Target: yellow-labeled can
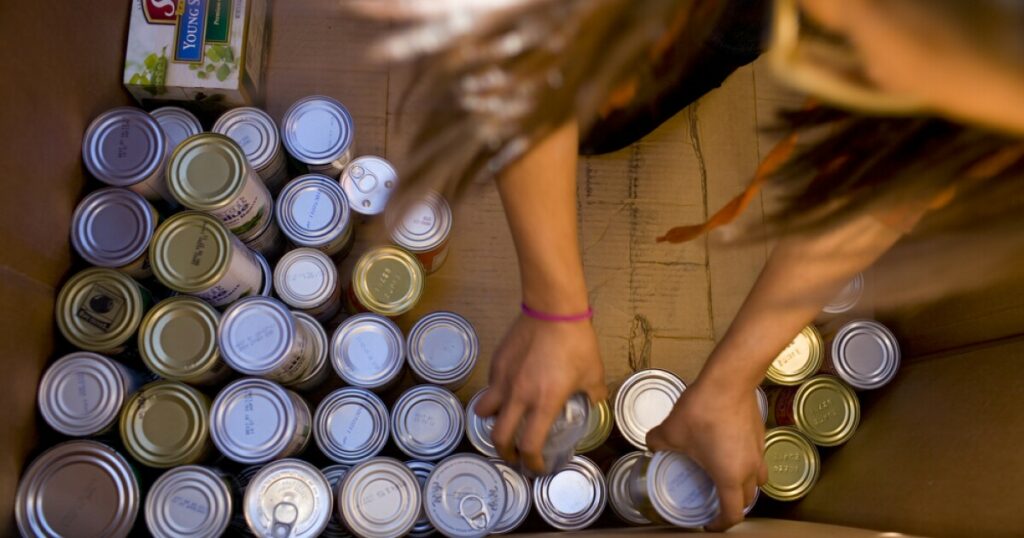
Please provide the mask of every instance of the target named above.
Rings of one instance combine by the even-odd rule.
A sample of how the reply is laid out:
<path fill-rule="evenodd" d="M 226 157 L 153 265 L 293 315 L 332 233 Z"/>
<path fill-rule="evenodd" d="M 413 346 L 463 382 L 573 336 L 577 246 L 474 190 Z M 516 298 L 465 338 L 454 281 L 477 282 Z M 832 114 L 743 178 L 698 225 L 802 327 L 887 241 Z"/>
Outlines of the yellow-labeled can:
<path fill-rule="evenodd" d="M 425 277 L 425 272 L 420 262 L 406 250 L 392 246 L 381 246 L 369 250 L 356 262 L 353 272 L 349 296 L 354 308 L 359 311 L 366 311 L 389 317 L 395 317 L 410 311 L 417 303 L 423 294 Z"/>
<path fill-rule="evenodd" d="M 795 501 L 805 496 L 815 485 L 819 476 L 821 464 L 819 454 L 815 446 L 799 431 L 791 427 L 779 427 L 767 431 L 765 438 L 764 459 L 768 472 L 767 482 L 761 486 L 761 491 L 770 498 L 781 501 Z"/>
<path fill-rule="evenodd" d="M 822 365 L 824 346 L 822 336 L 814 326 L 808 326 L 801 330 L 790 344 L 773 360 L 766 373 L 766 379 L 773 384 L 790 386 L 799 384 L 815 374 Z"/>

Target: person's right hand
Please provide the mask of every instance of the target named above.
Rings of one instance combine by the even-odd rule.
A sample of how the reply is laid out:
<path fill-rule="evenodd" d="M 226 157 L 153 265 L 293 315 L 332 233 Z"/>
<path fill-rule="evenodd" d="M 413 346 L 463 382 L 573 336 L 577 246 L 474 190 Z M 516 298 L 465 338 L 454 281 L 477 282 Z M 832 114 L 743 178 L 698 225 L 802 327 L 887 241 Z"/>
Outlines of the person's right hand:
<path fill-rule="evenodd" d="M 496 352 L 491 363 L 489 387 L 476 406 L 475 412 L 481 417 L 496 416 L 492 437 L 499 454 L 509 462 L 517 462 L 520 457 L 528 468 L 539 473 L 545 469 L 541 452 L 551 426 L 570 396 L 579 392 L 585 392 L 593 403 L 607 398 L 607 390 L 595 332 L 590 321 L 568 322 L 541 321 L 521 315 L 514 323 Z"/>

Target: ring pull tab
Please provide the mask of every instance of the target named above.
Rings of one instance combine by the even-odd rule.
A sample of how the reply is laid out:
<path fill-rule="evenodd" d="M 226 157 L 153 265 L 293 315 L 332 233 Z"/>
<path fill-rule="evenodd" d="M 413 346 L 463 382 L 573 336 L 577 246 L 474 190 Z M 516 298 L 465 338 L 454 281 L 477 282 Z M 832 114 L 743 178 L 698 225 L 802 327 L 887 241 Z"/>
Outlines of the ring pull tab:
<path fill-rule="evenodd" d="M 298 510 L 295 504 L 288 502 L 282 502 L 275 505 L 272 516 L 271 529 L 271 536 L 274 538 L 285 538 L 290 535 L 293 527 L 297 520 L 298 514 Z"/>
<path fill-rule="evenodd" d="M 459 515 L 475 530 L 486 530 L 489 526 L 491 515 L 484 501 L 481 497 L 471 494 L 466 494 L 459 500 Z M 473 512 L 467 513 L 467 501 L 474 501 L 480 506 Z"/>

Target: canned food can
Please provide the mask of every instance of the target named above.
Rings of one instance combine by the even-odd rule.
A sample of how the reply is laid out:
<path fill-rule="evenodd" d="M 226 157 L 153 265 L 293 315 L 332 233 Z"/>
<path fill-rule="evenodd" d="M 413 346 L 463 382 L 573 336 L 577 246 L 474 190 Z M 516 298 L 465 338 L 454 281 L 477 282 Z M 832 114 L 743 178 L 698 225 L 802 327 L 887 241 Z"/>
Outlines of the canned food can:
<path fill-rule="evenodd" d="M 332 514 L 333 496 L 330 484 L 321 471 L 305 461 L 289 458 L 268 463 L 253 478 L 244 494 L 243 509 L 246 520 L 252 532 L 258 536 L 305 538 L 320 536 L 327 526 Z"/>
<path fill-rule="evenodd" d="M 279 261 L 273 272 L 274 278 L 274 288 L 279 298 L 291 308 L 302 311 L 322 322 L 332 319 L 341 308 L 341 287 L 339 282 L 337 268 L 332 260 L 321 251 L 309 248 L 298 248 L 287 253 Z"/>
<path fill-rule="evenodd" d="M 337 181 L 321 174 L 307 174 L 296 178 L 287 184 L 281 192 L 275 206 L 275 216 L 285 236 L 294 244 L 301 247 L 315 248 L 330 256 L 344 257 L 350 251 L 354 238 L 354 224 L 348 198 Z"/>
<path fill-rule="evenodd" d="M 108 268 L 88 268 L 72 276 L 59 292 L 56 302 L 56 322 L 64 338 L 77 348 L 115 356 L 126 351 L 152 301 L 150 292 L 125 274 Z"/>
<path fill-rule="evenodd" d="M 288 181 L 287 163 L 281 144 L 277 125 L 269 114 L 255 107 L 240 107 L 229 110 L 220 116 L 213 126 L 212 132 L 227 136 L 236 142 L 243 151 L 249 163 L 271 192 L 277 192 Z"/>
<path fill-rule="evenodd" d="M 176 296 L 161 301 L 148 312 L 141 322 L 138 339 L 139 351 L 145 366 L 162 378 L 198 385 L 212 385 L 225 380 L 231 374 L 227 364 L 221 359 L 217 342 L 217 330 L 221 315 L 206 302 L 192 296 Z"/>
<path fill-rule="evenodd" d="M 165 135 L 168 153 L 172 153 L 177 146 L 186 139 L 203 132 L 202 125 L 192 113 L 185 109 L 173 106 L 165 106 L 154 110 L 149 113 L 157 122 Z"/>
<path fill-rule="evenodd" d="M 583 456 L 574 456 L 567 466 L 555 474 L 537 478 L 533 484 L 533 495 L 536 511 L 546 523 L 561 531 L 577 531 L 587 528 L 595 522 L 604 510 L 607 500 L 607 489 L 603 473 L 594 462 Z"/>
<path fill-rule="evenodd" d="M 406 466 L 413 472 L 416 477 L 422 492 L 428 478 L 435 468 L 435 464 L 428 462 L 414 460 L 405 462 Z M 412 530 L 408 535 L 414 538 L 422 538 L 433 535 L 436 531 L 426 514 L 424 507 L 420 506 L 419 516 L 414 525 Z"/>
<path fill-rule="evenodd" d="M 793 340 L 773 361 L 767 370 L 766 379 L 773 384 L 789 386 L 797 385 L 816 373 L 822 364 L 824 345 L 821 335 L 814 326 L 806 326 Z"/>
<path fill-rule="evenodd" d="M 340 184 L 348 199 L 352 211 L 365 216 L 372 216 L 380 214 L 385 210 L 388 201 L 398 184 L 398 177 L 397 172 L 391 163 L 382 157 L 370 155 L 355 158 L 345 167 L 340 179 Z"/>
<path fill-rule="evenodd" d="M 238 489 L 244 491 L 255 475 L 262 469 L 263 465 L 250 465 L 241 470 L 235 477 L 235 481 Z"/>
<path fill-rule="evenodd" d="M 116 269 L 134 278 L 143 279 L 152 275 L 148 254 L 148 248 L 159 219 L 156 209 L 140 195 L 127 189 L 109 187 L 100 189 L 86 196 L 77 206 L 72 216 L 71 233 L 71 244 L 79 255 L 88 263 L 95 266 Z"/>
<path fill-rule="evenodd" d="M 378 396 L 368 390 L 352 387 L 346 387 L 332 392 L 322 400 L 316 410 L 313 429 L 314 438 L 318 447 L 329 459 L 338 463 L 349 465 L 357 464 L 374 457 L 385 447 L 389 436 L 389 421 L 387 408 Z"/>
<path fill-rule="evenodd" d="M 204 459 L 211 451 L 208 420 L 211 403 L 206 396 L 181 382 L 162 380 L 145 385 L 125 403 L 120 419 L 120 437 L 128 453 L 137 461 L 149 467 L 164 468 L 197 463 Z"/>
<path fill-rule="evenodd" d="M 301 98 L 291 105 L 282 118 L 281 135 L 285 148 L 292 157 L 307 166 L 310 172 L 318 173 L 337 178 L 351 159 L 351 147 L 354 136 L 354 123 L 348 110 L 338 101 L 330 97 L 318 95 Z"/>
<path fill-rule="evenodd" d="M 293 311 L 292 312 L 299 324 L 305 327 L 309 335 L 313 335 L 310 342 L 314 349 L 312 355 L 316 358 L 314 363 L 307 374 L 290 384 L 290 388 L 300 391 L 309 391 L 320 387 L 327 379 L 331 371 L 328 365 L 328 355 L 329 343 L 326 333 L 320 323 L 306 313 Z"/>
<path fill-rule="evenodd" d="M 212 440 L 221 453 L 236 462 L 244 464 L 258 464 L 299 454 L 306 446 L 310 436 L 311 418 L 308 406 L 297 394 L 273 382 L 258 378 L 244 378 L 231 383 L 218 394 L 212 406 L 210 415 Z"/>
<path fill-rule="evenodd" d="M 760 387 L 755 388 L 758 410 L 763 423 L 767 424 L 768 418 L 768 402 L 767 395 L 764 389 Z"/>
<path fill-rule="evenodd" d="M 351 467 L 347 465 L 336 464 L 321 469 L 321 471 L 328 482 L 333 495 L 337 497 L 338 486 Z M 336 510 L 333 505 L 331 511 L 331 517 L 321 536 L 328 538 L 348 538 L 351 536 L 346 529 L 339 518 Z"/>
<path fill-rule="evenodd" d="M 400 376 L 405 360 L 405 340 L 398 326 L 387 318 L 374 314 L 360 314 L 348 318 L 339 325 L 332 336 L 331 345 L 331 359 L 334 370 L 348 385 L 373 390 L 383 390 L 391 386 Z"/>
<path fill-rule="evenodd" d="M 612 413 L 607 401 L 603 400 L 594 405 L 590 406 L 585 434 L 576 445 L 576 453 L 583 454 L 594 450 L 602 446 L 609 437 L 612 431 L 614 424 Z"/>
<path fill-rule="evenodd" d="M 531 485 L 527 478 L 502 460 L 498 458 L 491 458 L 491 463 L 499 470 L 505 483 L 506 491 L 506 503 L 499 521 L 490 532 L 494 534 L 504 534 L 513 532 L 526 520 L 532 508 L 532 490 Z"/>
<path fill-rule="evenodd" d="M 237 301 L 224 312 L 218 331 L 218 344 L 225 361 L 235 370 L 246 375 L 258 376 L 287 385 L 302 379 L 315 370 L 318 350 L 315 345 L 316 334 L 310 334 L 307 326 L 299 323 L 285 305 L 275 299 L 261 296 L 252 296 Z"/>
<path fill-rule="evenodd" d="M 266 257 L 256 251 L 252 251 L 253 256 L 257 261 L 261 269 L 261 273 L 263 278 L 263 283 L 257 294 L 258 295 L 266 297 L 271 297 L 273 290 L 273 271 Z"/>
<path fill-rule="evenodd" d="M 768 471 L 767 482 L 761 486 L 761 491 L 770 498 L 780 501 L 794 501 L 802 498 L 811 490 L 818 480 L 821 465 L 818 449 L 802 434 L 793 427 L 779 427 L 771 429 L 766 433 L 764 458 Z"/>
<path fill-rule="evenodd" d="M 582 393 L 578 393 L 568 399 L 560 414 L 556 417 L 549 431 L 541 451 L 545 468 L 542 474 L 549 475 L 558 471 L 569 464 L 576 452 L 576 447 L 587 433 L 589 418 L 591 408 L 588 397 Z M 521 462 L 521 471 L 529 477 L 535 474 Z"/>
<path fill-rule="evenodd" d="M 383 316 L 396 317 L 409 311 L 417 304 L 423 294 L 426 275 L 418 260 L 407 252 L 397 247 L 384 246 L 370 249 L 361 256 L 354 266 L 349 297 L 353 304 L 354 310 L 379 314 Z"/>
<path fill-rule="evenodd" d="M 461 453 L 450 456 L 437 464 L 424 485 L 424 510 L 433 527 L 449 538 L 480 538 L 491 533 L 502 519 L 508 495 L 504 477 L 494 464 L 484 457 L 475 454 Z"/>
<path fill-rule="evenodd" d="M 864 277 L 863 273 L 857 273 L 828 304 L 823 307 L 823 313 L 831 315 L 844 314 L 854 309 L 860 301 L 864 291 Z"/>
<path fill-rule="evenodd" d="M 144 374 L 133 371 L 102 355 L 88 352 L 74 352 L 64 356 L 53 363 L 42 376 L 37 395 L 40 412 L 45 422 L 56 431 L 65 435 L 79 437 L 100 435 L 111 430 L 116 422 L 125 401 L 141 386 L 145 379 Z"/>
<path fill-rule="evenodd" d="M 614 408 L 615 424 L 623 437 L 636 448 L 646 450 L 646 436 L 649 431 L 662 423 L 669 414 L 686 387 L 685 383 L 677 376 L 669 371 L 658 369 L 646 369 L 634 373 L 619 386 L 614 396 Z"/>
<path fill-rule="evenodd" d="M 244 242 L 247 247 L 267 259 L 278 259 L 285 250 L 285 242 L 280 230 L 272 217 L 267 220 L 263 229 L 257 233 L 250 239 Z"/>
<path fill-rule="evenodd" d="M 455 313 L 442 311 L 430 313 L 423 317 L 413 326 L 408 335 L 407 344 L 408 363 L 415 376 L 423 382 L 439 385 L 453 391 L 457 390 L 468 382 L 479 357 L 479 342 L 476 331 L 469 321 Z"/>
<path fill-rule="evenodd" d="M 100 114 L 90 123 L 83 137 L 82 155 L 84 164 L 91 175 L 107 185 L 128 188 L 151 201 L 162 200 L 175 204 L 175 200 L 168 189 L 165 180 L 165 163 L 170 152 L 166 137 L 160 125 L 153 117 L 141 110 L 133 107 L 117 107 Z"/>
<path fill-rule="evenodd" d="M 466 437 L 474 448 L 483 455 L 493 458 L 498 457 L 498 453 L 492 439 L 492 434 L 494 426 L 494 417 L 480 417 L 475 411 L 477 404 L 484 394 L 488 389 L 485 387 L 476 393 L 467 404 L 465 408 L 465 417 Z"/>
<path fill-rule="evenodd" d="M 175 291 L 196 296 L 216 307 L 223 307 L 242 297 L 254 294 L 263 287 L 264 278 L 258 258 L 214 217 L 198 211 L 185 211 L 171 217 L 158 227 L 150 247 L 150 256 L 155 276 L 165 286 Z"/>
<path fill-rule="evenodd" d="M 450 205 L 440 194 L 431 191 L 426 193 L 424 198 L 408 206 L 404 211 L 394 210 L 388 214 L 388 227 L 391 231 L 391 238 L 394 243 L 412 253 L 419 259 L 428 275 L 439 269 L 447 258 L 449 250 L 449 238 L 451 233 L 453 217 Z"/>
<path fill-rule="evenodd" d="M 835 375 L 856 389 L 865 390 L 880 388 L 892 381 L 899 369 L 901 358 L 900 346 L 895 336 L 887 327 L 873 320 L 854 320 L 840 327 L 827 346 L 830 352 L 827 360 L 823 363 L 821 371 Z"/>
<path fill-rule="evenodd" d="M 855 434 L 860 418 L 860 406 L 855 392 L 836 378 L 823 375 L 814 377 L 797 387 L 770 387 L 767 392 L 769 414 L 768 425 L 773 427 L 778 426 L 794 426 L 818 446 L 837 446 L 849 440 Z"/>
<path fill-rule="evenodd" d="M 653 454 L 643 454 L 632 467 L 629 479 L 629 489 L 632 502 L 646 518 L 654 522 L 665 522 L 678 527 L 699 528 L 712 522 L 720 513 L 718 493 L 714 483 L 702 468 L 690 458 L 678 452 L 660 451 Z"/>
<path fill-rule="evenodd" d="M 442 387 L 431 385 L 418 385 L 406 391 L 393 406 L 391 417 L 391 433 L 395 444 L 400 450 L 411 458 L 429 461 L 437 461 L 452 453 L 461 441 L 464 428 L 463 421 L 463 411 L 460 401 L 453 393 Z"/>
<path fill-rule="evenodd" d="M 408 534 L 414 527 L 420 511 L 422 495 L 419 484 L 413 472 L 401 462 L 393 458 L 377 457 L 363 462 L 353 467 L 344 477 L 338 488 L 337 503 L 337 512 L 345 526 L 355 535 L 365 538 L 396 538 Z"/>
<path fill-rule="evenodd" d="M 19 482 L 15 500 L 15 517 L 21 536 L 71 536 L 89 538 L 125 537 L 129 535 L 137 517 L 141 494 L 136 474 L 126 459 L 113 449 L 99 442 L 84 440 L 74 440 L 60 443 L 45 451 L 30 464 Z"/>
<path fill-rule="evenodd" d="M 748 516 L 756 505 L 760 497 L 760 487 L 755 487 L 754 495 L 749 504 L 745 507 L 743 512 L 744 516 Z"/>
<path fill-rule="evenodd" d="M 196 465 L 187 465 L 168 470 L 156 480 L 146 497 L 145 506 L 145 519 L 148 530 L 156 538 L 174 538 L 185 536 L 207 538 L 214 538 L 224 535 L 231 521 L 234 507 L 231 484 L 225 476 L 212 468 Z"/>
<path fill-rule="evenodd" d="M 634 502 L 630 492 L 630 475 L 637 462 L 645 458 L 645 453 L 641 451 L 634 451 L 619 458 L 608 471 L 606 479 L 608 488 L 608 496 L 609 504 L 617 517 L 627 524 L 641 526 L 653 523 L 640 510 L 639 506 Z"/>

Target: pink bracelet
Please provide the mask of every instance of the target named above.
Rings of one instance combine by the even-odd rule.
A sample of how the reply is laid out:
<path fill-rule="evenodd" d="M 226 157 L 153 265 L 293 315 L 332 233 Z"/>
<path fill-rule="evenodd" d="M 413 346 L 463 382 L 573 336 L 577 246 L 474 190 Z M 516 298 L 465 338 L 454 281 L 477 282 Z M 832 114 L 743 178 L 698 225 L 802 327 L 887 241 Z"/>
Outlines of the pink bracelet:
<path fill-rule="evenodd" d="M 576 322 L 590 320 L 593 318 L 593 308 L 588 306 L 587 310 L 581 313 L 564 315 L 548 313 L 532 309 L 524 303 L 521 304 L 521 310 L 525 316 L 542 321 L 551 322 Z"/>

